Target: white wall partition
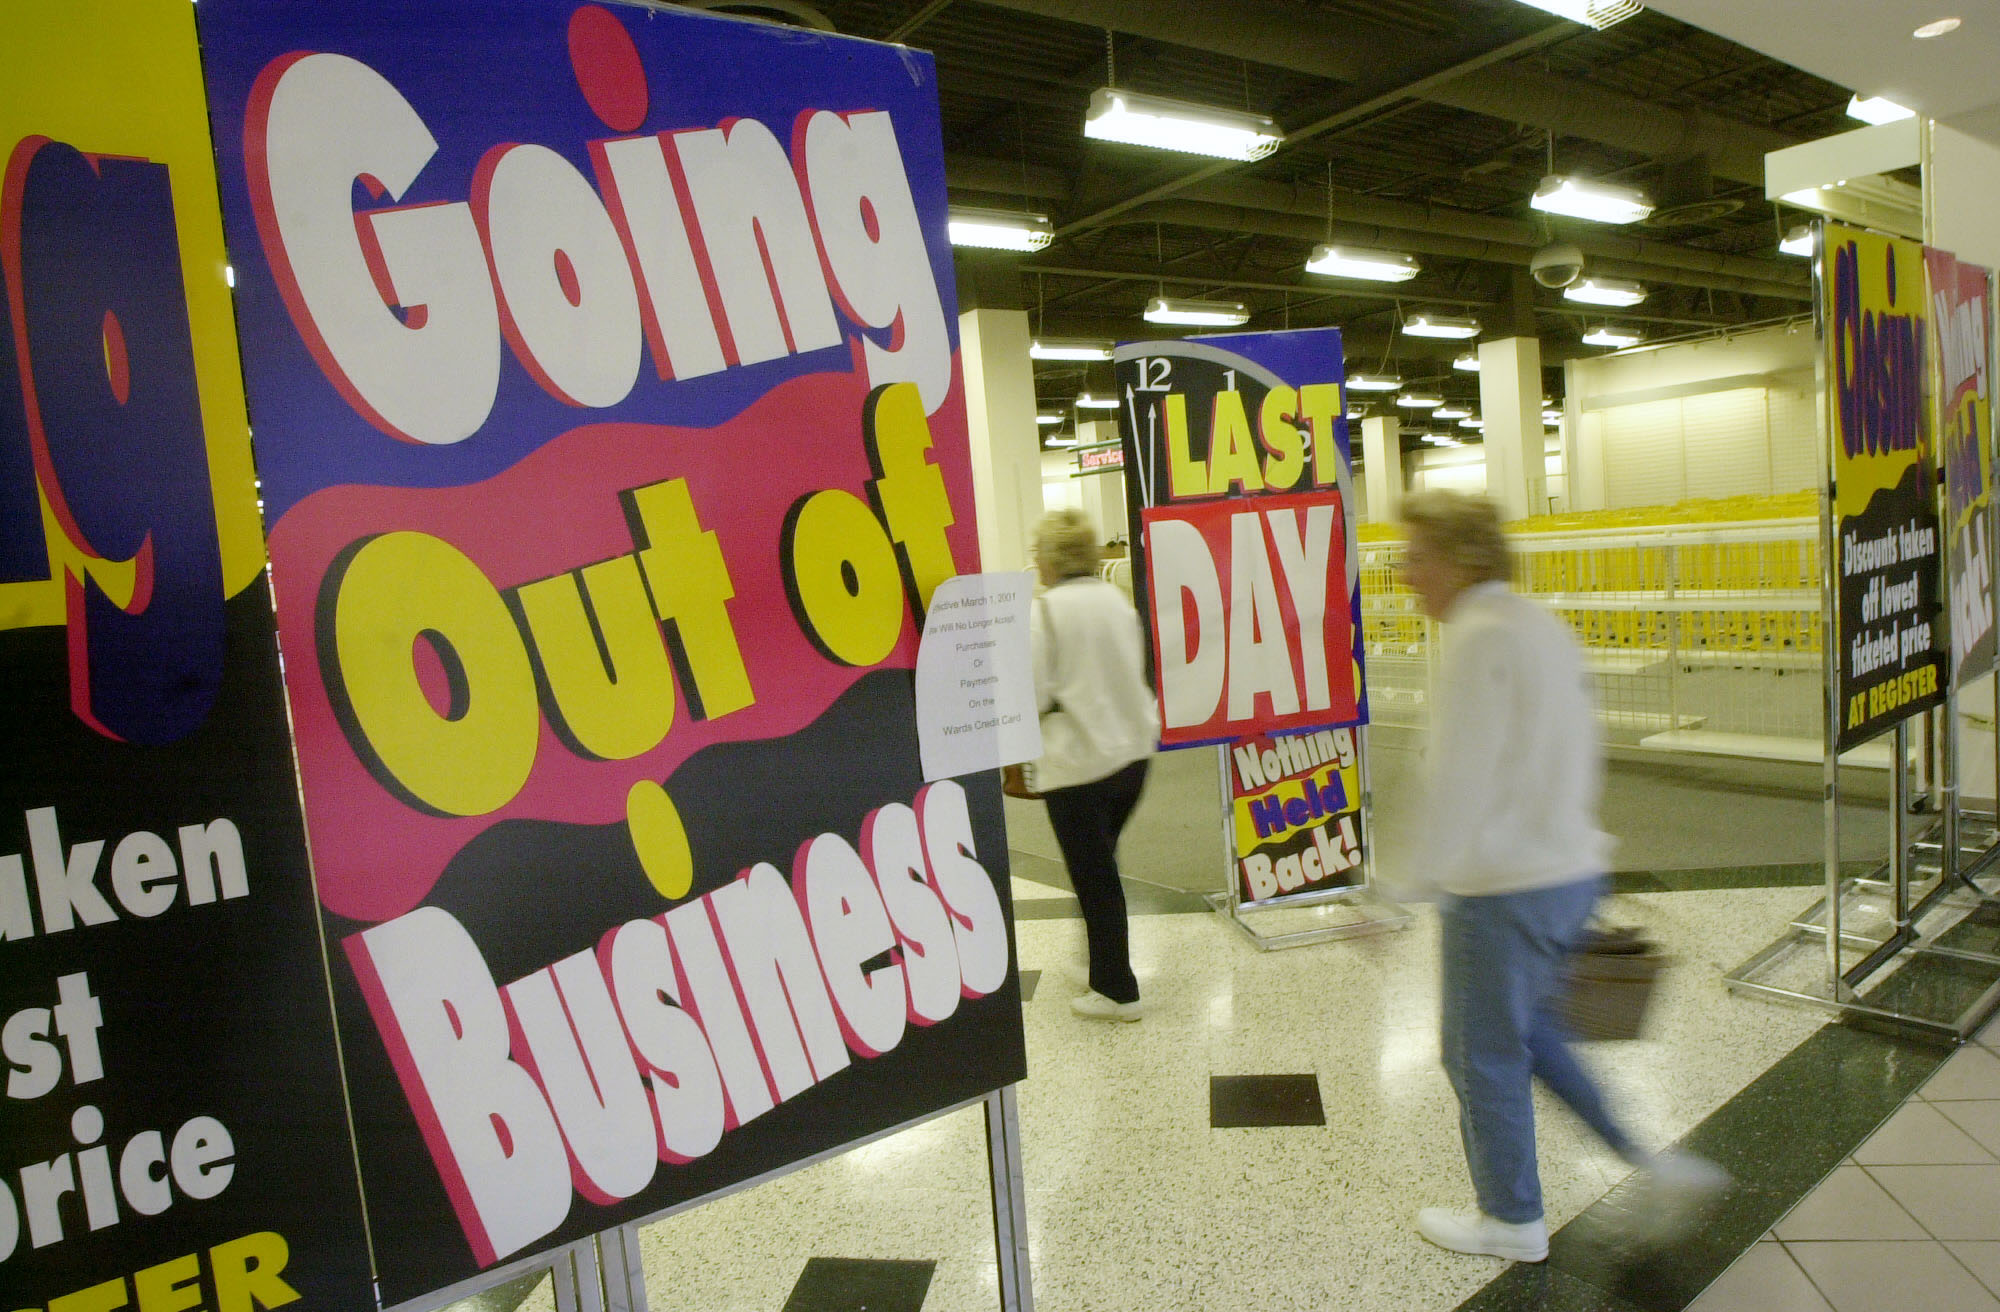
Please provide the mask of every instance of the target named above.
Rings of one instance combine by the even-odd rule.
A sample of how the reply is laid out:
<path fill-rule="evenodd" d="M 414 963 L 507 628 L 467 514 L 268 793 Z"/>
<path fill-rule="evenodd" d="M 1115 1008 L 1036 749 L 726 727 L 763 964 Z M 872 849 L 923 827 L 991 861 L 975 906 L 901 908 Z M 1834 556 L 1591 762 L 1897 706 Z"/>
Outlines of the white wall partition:
<path fill-rule="evenodd" d="M 1809 321 L 1739 335 L 1571 362 L 1566 365 L 1567 415 L 1575 422 L 1574 467 L 1567 482 L 1570 508 L 1582 510 L 1665 504 L 1692 497 L 1711 498 L 1802 491 L 1817 486 L 1812 330 Z"/>

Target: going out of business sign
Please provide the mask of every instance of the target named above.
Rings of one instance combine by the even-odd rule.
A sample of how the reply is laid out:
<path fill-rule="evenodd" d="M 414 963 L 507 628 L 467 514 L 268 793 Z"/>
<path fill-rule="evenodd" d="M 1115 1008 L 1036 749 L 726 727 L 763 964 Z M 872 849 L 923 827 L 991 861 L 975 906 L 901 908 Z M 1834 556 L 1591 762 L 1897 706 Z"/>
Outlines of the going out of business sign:
<path fill-rule="evenodd" d="M 918 758 L 911 679 L 926 606 L 939 582 L 978 566 L 933 64 L 920 52 L 661 8 L 516 0 L 204 1 L 199 10 L 299 761 L 382 1296 L 393 1303 L 760 1175 L 1021 1078 L 1024 1066 L 999 789 L 992 774 L 926 784 Z"/>

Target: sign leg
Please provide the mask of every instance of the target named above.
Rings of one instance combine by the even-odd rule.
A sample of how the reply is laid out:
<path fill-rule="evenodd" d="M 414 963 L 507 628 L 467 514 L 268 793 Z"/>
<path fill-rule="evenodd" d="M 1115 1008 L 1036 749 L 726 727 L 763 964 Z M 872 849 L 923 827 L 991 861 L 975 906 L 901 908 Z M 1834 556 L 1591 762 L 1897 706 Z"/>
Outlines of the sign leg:
<path fill-rule="evenodd" d="M 602 1272 L 605 1312 L 649 1312 L 640 1254 L 637 1225 L 626 1225 L 601 1233 L 597 1238 L 598 1261 Z"/>
<path fill-rule="evenodd" d="M 586 1240 L 557 1254 L 552 1267 L 556 1312 L 606 1312 L 595 1242 Z"/>
<path fill-rule="evenodd" d="M 1015 1085 L 1007 1085 L 984 1096 L 995 1229 L 995 1244 L 1002 1312 L 1032 1312 L 1033 1307 L 1018 1108 Z"/>

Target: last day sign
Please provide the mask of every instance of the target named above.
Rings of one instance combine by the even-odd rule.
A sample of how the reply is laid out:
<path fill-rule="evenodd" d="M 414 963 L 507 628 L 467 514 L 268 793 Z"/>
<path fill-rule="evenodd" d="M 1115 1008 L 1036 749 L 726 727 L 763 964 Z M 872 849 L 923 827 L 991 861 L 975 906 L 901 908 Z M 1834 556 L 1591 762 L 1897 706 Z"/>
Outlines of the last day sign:
<path fill-rule="evenodd" d="M 1123 345 L 1118 351 L 1122 432 L 1127 446 L 1128 490 L 1144 532 L 1141 607 L 1150 622 L 1165 747 L 1224 741 L 1257 734 L 1352 725 L 1366 720 L 1359 642 L 1359 602 L 1338 330 L 1245 334 Z"/>

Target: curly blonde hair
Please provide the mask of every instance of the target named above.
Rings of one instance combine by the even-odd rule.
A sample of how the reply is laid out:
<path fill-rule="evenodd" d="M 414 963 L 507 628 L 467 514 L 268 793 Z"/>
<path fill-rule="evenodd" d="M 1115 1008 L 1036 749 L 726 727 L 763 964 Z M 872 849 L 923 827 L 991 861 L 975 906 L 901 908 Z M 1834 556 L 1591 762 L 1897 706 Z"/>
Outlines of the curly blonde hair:
<path fill-rule="evenodd" d="M 1098 570 L 1101 553 L 1094 526 L 1086 515 L 1072 507 L 1049 511 L 1037 525 L 1034 548 L 1037 564 L 1046 564 L 1057 579 L 1094 575 Z"/>
<path fill-rule="evenodd" d="M 1490 499 L 1445 489 L 1428 489 L 1411 494 L 1402 501 L 1399 518 L 1413 532 L 1422 532 L 1426 543 L 1444 555 L 1466 584 L 1510 580 L 1512 553 L 1502 529 L 1499 508 Z"/>

